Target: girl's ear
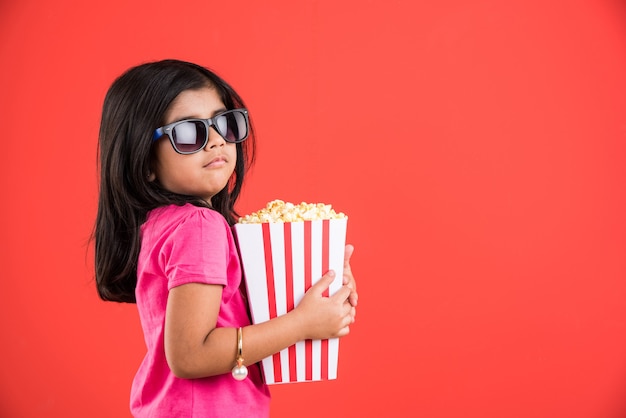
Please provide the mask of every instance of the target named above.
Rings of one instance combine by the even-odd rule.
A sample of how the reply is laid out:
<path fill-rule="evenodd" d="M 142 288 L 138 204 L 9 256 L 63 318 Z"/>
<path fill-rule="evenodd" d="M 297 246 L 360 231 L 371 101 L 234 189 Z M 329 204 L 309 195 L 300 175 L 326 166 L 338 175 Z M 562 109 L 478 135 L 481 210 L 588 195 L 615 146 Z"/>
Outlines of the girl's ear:
<path fill-rule="evenodd" d="M 149 182 L 153 182 L 156 178 L 156 174 L 152 171 L 150 171 L 147 177 L 147 178 Z"/>

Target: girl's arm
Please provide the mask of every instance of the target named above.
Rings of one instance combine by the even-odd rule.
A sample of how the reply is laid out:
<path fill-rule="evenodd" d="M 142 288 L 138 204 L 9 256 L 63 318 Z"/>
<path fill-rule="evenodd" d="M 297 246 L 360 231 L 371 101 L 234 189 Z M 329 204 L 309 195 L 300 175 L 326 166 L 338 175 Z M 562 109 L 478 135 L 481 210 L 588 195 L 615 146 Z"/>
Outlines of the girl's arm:
<path fill-rule="evenodd" d="M 165 321 L 165 352 L 168 363 L 172 371 L 176 376 L 184 378 L 195 378 L 228 373 L 235 364 L 237 344 L 237 328 L 215 328 L 221 300 L 222 286 L 191 283 L 173 288 L 169 293 Z M 298 306 L 289 313 L 260 324 L 243 327 L 243 357 L 246 365 L 253 364 L 303 339 L 323 339 L 346 336 L 349 332 L 349 326 L 354 320 L 357 295 L 354 279 L 350 270 L 349 261 L 352 251 L 346 247 L 346 260 L 344 266 L 344 286 L 331 297 L 321 296 L 335 278 L 332 272 L 325 274 L 306 294 Z"/>

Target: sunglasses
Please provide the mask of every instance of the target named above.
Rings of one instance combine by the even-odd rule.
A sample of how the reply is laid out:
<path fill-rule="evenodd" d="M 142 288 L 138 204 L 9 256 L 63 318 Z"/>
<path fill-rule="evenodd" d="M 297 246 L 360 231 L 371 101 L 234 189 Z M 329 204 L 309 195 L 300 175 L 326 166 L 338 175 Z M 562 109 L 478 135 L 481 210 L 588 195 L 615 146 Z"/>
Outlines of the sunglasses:
<path fill-rule="evenodd" d="M 226 141 L 230 143 L 238 143 L 247 139 L 249 131 L 249 124 L 248 113 L 246 109 L 232 109 L 216 115 L 208 119 L 187 119 L 175 122 L 156 129 L 153 135 L 153 141 L 160 139 L 163 135 L 167 135 L 175 151 L 180 154 L 190 154 L 198 152 L 205 147 L 208 142 L 209 132 L 209 128 L 213 127 L 218 134 Z"/>

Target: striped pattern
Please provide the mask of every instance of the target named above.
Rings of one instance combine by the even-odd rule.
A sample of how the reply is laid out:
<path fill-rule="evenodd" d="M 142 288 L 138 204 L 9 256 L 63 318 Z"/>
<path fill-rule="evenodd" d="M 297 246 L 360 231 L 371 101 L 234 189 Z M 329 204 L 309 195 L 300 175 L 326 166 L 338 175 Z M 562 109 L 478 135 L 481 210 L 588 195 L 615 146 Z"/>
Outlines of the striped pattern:
<path fill-rule="evenodd" d="M 332 294 L 341 287 L 347 219 L 326 220 L 285 223 L 235 224 L 235 231 L 240 249 L 253 323 L 260 323 L 284 314 L 295 307 L 302 298 L 306 290 L 320 278 L 324 272 L 333 269 L 338 275 L 325 295 Z M 262 361 L 262 367 L 267 384 L 327 380 L 336 379 L 337 375 L 338 349 L 339 339 L 329 340 L 309 340 L 300 342 Z"/>

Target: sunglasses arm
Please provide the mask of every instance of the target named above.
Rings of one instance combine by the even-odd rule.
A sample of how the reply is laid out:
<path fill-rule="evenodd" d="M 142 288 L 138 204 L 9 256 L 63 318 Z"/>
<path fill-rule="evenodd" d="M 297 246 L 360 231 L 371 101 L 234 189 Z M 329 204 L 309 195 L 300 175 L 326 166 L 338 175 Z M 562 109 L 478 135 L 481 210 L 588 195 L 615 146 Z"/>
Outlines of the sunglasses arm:
<path fill-rule="evenodd" d="M 164 135 L 164 131 L 162 126 L 161 128 L 156 129 L 153 135 L 153 139 L 152 137 L 153 142 L 157 140 L 163 136 Z"/>

